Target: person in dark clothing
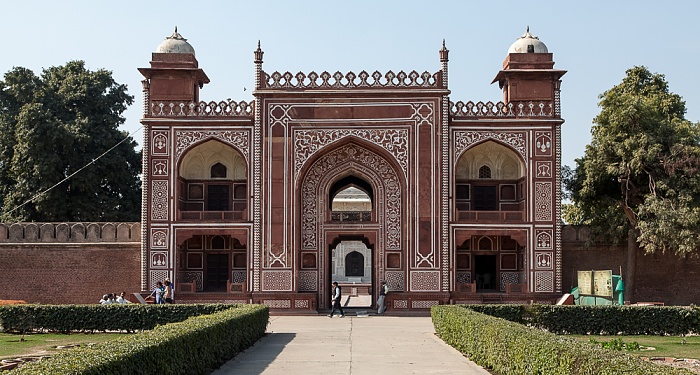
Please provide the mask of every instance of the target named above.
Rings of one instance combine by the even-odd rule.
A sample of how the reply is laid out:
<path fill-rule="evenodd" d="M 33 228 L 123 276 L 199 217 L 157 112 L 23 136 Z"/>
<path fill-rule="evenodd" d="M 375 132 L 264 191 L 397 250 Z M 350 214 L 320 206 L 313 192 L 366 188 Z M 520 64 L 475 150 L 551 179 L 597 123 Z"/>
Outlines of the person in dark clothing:
<path fill-rule="evenodd" d="M 339 310 L 341 319 L 345 317 L 341 304 L 341 299 L 342 295 L 341 288 L 336 281 L 332 283 L 332 287 L 333 285 L 332 294 L 332 311 L 328 316 L 332 318 L 337 308 Z"/>

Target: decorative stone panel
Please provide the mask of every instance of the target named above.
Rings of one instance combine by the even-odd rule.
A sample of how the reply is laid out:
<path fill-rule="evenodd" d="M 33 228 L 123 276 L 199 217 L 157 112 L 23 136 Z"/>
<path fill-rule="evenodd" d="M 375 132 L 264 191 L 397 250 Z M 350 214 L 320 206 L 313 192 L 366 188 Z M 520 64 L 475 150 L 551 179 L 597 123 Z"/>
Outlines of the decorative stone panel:
<path fill-rule="evenodd" d="M 506 288 L 506 284 L 515 284 L 519 283 L 519 273 L 517 272 L 501 272 L 501 281 L 500 290 L 505 292 Z"/>
<path fill-rule="evenodd" d="M 552 197 L 552 182 L 535 182 L 535 219 L 538 221 L 552 221 L 553 216 Z"/>
<path fill-rule="evenodd" d="M 471 282 L 471 272 L 456 272 L 456 282 L 462 284 L 470 284 Z"/>
<path fill-rule="evenodd" d="M 394 300 L 393 303 L 393 308 L 398 309 L 407 309 L 408 307 L 408 301 L 406 300 Z"/>
<path fill-rule="evenodd" d="M 287 309 L 291 308 L 291 300 L 263 300 L 263 304 L 266 305 L 271 308 L 283 309 Z"/>
<path fill-rule="evenodd" d="M 294 308 L 297 309 L 309 309 L 309 301 L 307 300 L 295 300 L 294 303 Z"/>
<path fill-rule="evenodd" d="M 151 270 L 150 273 L 149 281 L 150 289 L 148 290 L 152 290 L 156 287 L 156 283 L 159 281 L 163 281 L 168 278 L 169 278 L 169 272 L 166 270 Z"/>
<path fill-rule="evenodd" d="M 299 271 L 298 274 L 299 274 L 298 287 L 299 291 L 317 291 L 318 289 L 317 281 L 318 275 L 318 271 Z"/>
<path fill-rule="evenodd" d="M 151 214 L 151 220 L 167 220 L 168 218 L 169 205 L 168 202 L 168 180 L 153 180 L 152 183 Z"/>
<path fill-rule="evenodd" d="M 432 307 L 433 306 L 439 305 L 439 301 L 435 300 L 412 300 L 411 303 L 411 308 L 416 309 L 428 309 Z"/>
<path fill-rule="evenodd" d="M 535 269 L 552 269 L 553 265 L 553 252 L 535 252 Z"/>
<path fill-rule="evenodd" d="M 151 268 L 167 268 L 168 266 L 168 252 L 166 251 L 151 251 L 150 253 L 150 257 L 151 261 L 150 264 Z"/>
<path fill-rule="evenodd" d="M 410 291 L 440 291 L 440 271 L 411 271 L 410 280 Z"/>
<path fill-rule="evenodd" d="M 198 292 L 203 290 L 203 271 L 182 271 L 178 273 L 180 282 L 190 283 L 194 283 Z"/>
<path fill-rule="evenodd" d="M 245 283 L 246 281 L 246 271 L 233 271 L 232 274 L 231 282 L 234 283 Z"/>
<path fill-rule="evenodd" d="M 554 275 L 553 271 L 535 271 L 535 292 L 554 292 Z"/>
<path fill-rule="evenodd" d="M 169 155 L 168 131 L 153 131 L 152 134 L 152 152 L 151 150 L 152 155 L 165 156 Z"/>
<path fill-rule="evenodd" d="M 553 174 L 552 163 L 553 162 L 547 161 L 537 161 L 536 164 L 535 170 L 536 176 L 534 177 L 539 178 L 551 178 Z"/>
<path fill-rule="evenodd" d="M 292 271 L 286 270 L 281 271 L 262 271 L 263 286 L 262 291 L 292 291 Z"/>
<path fill-rule="evenodd" d="M 552 133 L 549 131 L 535 131 L 535 156 L 552 156 Z"/>
<path fill-rule="evenodd" d="M 472 131 L 454 131 L 454 160 L 458 160 L 463 151 L 478 143 L 487 140 L 493 140 L 507 145 L 514 149 L 522 156 L 524 160 L 528 160 L 527 151 L 527 145 L 525 141 L 526 137 L 525 132 L 518 132 Z"/>
<path fill-rule="evenodd" d="M 548 250 L 552 250 L 553 246 L 552 230 L 546 229 L 548 230 L 541 230 L 537 229 L 536 232 L 536 249 Z"/>
<path fill-rule="evenodd" d="M 404 277 L 404 271 L 386 271 L 384 276 L 390 291 L 404 291 L 404 284 L 405 286 Z"/>
<path fill-rule="evenodd" d="M 157 228 L 159 229 L 151 228 L 151 249 L 167 249 L 168 229 L 166 228 Z"/>
<path fill-rule="evenodd" d="M 168 168 L 169 160 L 167 159 L 154 159 L 152 162 L 152 172 L 153 176 L 163 177 L 167 177 L 169 173 L 168 172 Z"/>

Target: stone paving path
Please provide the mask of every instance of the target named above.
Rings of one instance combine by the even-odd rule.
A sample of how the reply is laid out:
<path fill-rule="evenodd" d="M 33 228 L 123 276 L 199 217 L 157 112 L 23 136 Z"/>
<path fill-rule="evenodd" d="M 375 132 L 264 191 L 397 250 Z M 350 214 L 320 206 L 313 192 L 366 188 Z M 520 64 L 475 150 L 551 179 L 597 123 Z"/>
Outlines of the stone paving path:
<path fill-rule="evenodd" d="M 212 375 L 255 374 L 282 375 L 305 374 L 350 374 L 355 375 L 374 374 L 490 374 L 485 370 L 468 360 L 457 351 L 435 336 L 430 317 L 404 317 L 382 316 L 331 318 L 324 316 L 273 316 L 268 327 L 268 335 L 248 350 L 222 366 Z"/>

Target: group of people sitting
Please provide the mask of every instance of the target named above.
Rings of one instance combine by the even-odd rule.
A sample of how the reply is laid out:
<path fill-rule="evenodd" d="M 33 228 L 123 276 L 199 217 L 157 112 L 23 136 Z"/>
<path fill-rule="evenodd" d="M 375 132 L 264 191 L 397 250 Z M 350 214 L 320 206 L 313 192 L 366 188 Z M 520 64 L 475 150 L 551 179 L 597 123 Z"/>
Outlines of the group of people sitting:
<path fill-rule="evenodd" d="M 110 293 L 103 295 L 102 299 L 98 303 L 103 305 L 110 304 L 123 304 L 132 303 L 125 298 L 126 294 L 127 293 L 123 291 L 118 295 L 115 293 Z"/>
<path fill-rule="evenodd" d="M 146 299 L 150 299 L 155 298 L 155 304 L 172 304 L 174 301 L 174 286 L 169 279 L 166 279 L 162 282 L 158 281 L 154 290 Z"/>

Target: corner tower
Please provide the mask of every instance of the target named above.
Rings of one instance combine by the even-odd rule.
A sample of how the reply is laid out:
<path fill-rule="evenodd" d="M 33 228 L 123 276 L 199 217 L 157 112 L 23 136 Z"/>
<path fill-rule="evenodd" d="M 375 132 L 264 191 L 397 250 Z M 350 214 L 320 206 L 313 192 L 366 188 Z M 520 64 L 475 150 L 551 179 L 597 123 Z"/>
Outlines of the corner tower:
<path fill-rule="evenodd" d="M 530 33 L 528 27 L 525 34 L 518 38 L 509 48 L 508 54 L 503 63 L 503 67 L 491 83 L 499 82 L 499 86 L 503 91 L 503 103 L 512 103 L 536 101 L 550 102 L 555 103 L 555 113 L 559 115 L 559 95 L 560 79 L 567 71 L 554 69 L 553 54 L 549 52 L 546 45 L 535 36 Z"/>

